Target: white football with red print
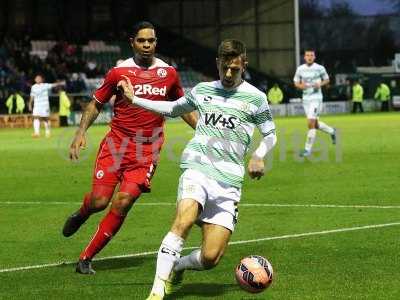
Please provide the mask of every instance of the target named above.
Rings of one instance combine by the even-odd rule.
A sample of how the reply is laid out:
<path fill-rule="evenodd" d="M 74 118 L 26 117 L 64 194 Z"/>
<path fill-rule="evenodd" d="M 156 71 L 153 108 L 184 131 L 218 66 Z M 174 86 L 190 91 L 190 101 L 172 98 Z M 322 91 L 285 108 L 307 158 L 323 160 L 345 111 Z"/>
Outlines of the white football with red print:
<path fill-rule="evenodd" d="M 235 272 L 235 276 L 238 283 L 241 288 L 246 291 L 252 293 L 259 293 L 265 290 L 272 283 L 273 275 L 273 270 L 272 266 L 268 260 L 264 257 L 255 255 L 253 255 L 243 258 L 237 266 Z"/>

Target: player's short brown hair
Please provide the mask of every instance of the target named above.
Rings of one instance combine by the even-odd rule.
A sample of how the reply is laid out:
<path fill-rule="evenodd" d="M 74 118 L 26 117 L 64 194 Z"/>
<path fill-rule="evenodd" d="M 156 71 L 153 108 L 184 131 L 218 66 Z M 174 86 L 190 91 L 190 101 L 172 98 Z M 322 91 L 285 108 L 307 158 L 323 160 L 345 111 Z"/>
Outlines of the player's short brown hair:
<path fill-rule="evenodd" d="M 246 61 L 247 58 L 246 47 L 244 43 L 242 41 L 234 39 L 226 39 L 221 42 L 218 48 L 218 58 L 226 60 L 227 59 L 233 58 L 238 56 L 242 56 Z"/>
<path fill-rule="evenodd" d="M 304 54 L 307 52 L 314 52 L 315 53 L 316 52 L 315 49 L 310 47 L 311 48 L 305 48 L 304 50 Z"/>
<path fill-rule="evenodd" d="M 141 21 L 135 24 L 131 33 L 131 37 L 136 37 L 136 36 L 140 30 L 145 29 L 153 29 L 155 32 L 155 28 L 153 24 L 147 21 Z"/>

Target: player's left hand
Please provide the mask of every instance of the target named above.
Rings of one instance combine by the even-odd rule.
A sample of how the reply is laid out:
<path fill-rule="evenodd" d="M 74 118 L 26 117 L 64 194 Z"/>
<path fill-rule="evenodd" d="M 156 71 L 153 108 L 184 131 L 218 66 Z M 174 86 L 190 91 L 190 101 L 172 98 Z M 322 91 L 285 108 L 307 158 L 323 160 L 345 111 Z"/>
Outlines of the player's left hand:
<path fill-rule="evenodd" d="M 264 164 L 264 160 L 253 155 L 249 162 L 248 167 L 248 171 L 249 175 L 252 179 L 256 179 L 258 180 L 265 174 L 264 171 L 265 169 Z"/>
<path fill-rule="evenodd" d="M 132 102 L 130 103 L 134 103 L 134 90 L 132 84 L 130 80 L 127 76 L 123 75 L 121 75 L 124 79 L 119 81 L 117 85 L 117 88 L 121 90 L 126 98 L 127 98 Z"/>

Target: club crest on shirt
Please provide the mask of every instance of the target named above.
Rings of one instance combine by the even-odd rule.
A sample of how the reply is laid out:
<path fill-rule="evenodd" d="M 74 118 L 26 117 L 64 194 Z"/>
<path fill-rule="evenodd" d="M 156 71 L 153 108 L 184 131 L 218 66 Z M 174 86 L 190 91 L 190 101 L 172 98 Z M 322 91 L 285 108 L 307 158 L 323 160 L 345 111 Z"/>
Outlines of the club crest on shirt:
<path fill-rule="evenodd" d="M 166 70 L 163 68 L 159 68 L 157 71 L 157 75 L 161 78 L 165 78 L 167 75 L 167 70 Z"/>
<path fill-rule="evenodd" d="M 184 191 L 187 193 L 194 193 L 196 190 L 196 186 L 192 184 L 191 184 L 184 186 Z"/>
<path fill-rule="evenodd" d="M 96 174 L 96 178 L 99 179 L 103 178 L 104 176 L 104 171 L 103 170 L 99 170 Z"/>

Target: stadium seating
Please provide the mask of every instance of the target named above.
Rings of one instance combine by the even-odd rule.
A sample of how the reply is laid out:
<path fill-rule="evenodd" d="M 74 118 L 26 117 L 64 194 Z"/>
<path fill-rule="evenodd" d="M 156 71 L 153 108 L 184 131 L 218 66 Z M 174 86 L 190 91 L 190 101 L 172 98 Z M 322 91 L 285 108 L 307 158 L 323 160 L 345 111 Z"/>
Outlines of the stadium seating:
<path fill-rule="evenodd" d="M 181 78 L 181 82 L 183 87 L 186 88 L 190 88 L 194 87 L 197 83 L 203 81 L 204 77 L 203 74 L 202 74 L 191 69 L 187 69 L 189 70 L 185 70 L 179 71 L 179 74 Z"/>
<path fill-rule="evenodd" d="M 84 45 L 82 48 L 83 52 L 93 52 L 97 53 L 106 52 L 120 53 L 121 51 L 120 47 L 117 45 L 108 45 L 103 41 L 98 41 L 92 40 L 88 42 L 88 45 Z"/>

